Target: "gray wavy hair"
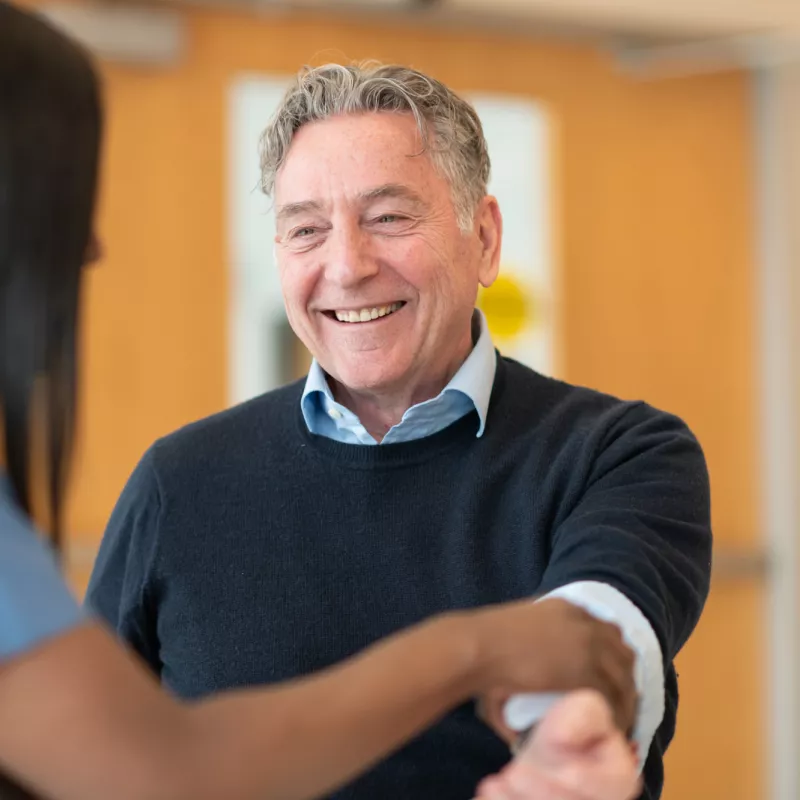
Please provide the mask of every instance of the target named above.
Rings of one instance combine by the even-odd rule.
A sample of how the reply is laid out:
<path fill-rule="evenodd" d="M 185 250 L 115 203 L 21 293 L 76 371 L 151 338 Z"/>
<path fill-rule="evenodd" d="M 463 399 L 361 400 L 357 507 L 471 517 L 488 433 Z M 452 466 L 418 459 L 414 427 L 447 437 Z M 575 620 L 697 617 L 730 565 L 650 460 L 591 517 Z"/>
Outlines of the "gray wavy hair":
<path fill-rule="evenodd" d="M 366 62 L 348 66 L 332 64 L 301 70 L 262 135 L 260 143 L 261 187 L 265 195 L 272 196 L 277 174 L 285 160 L 295 134 L 302 126 L 337 115 L 370 112 L 411 113 L 415 119 L 423 144 L 423 152 L 428 152 L 435 166 L 450 185 L 458 224 L 464 232 L 471 229 L 476 208 L 486 194 L 490 171 L 490 160 L 481 122 L 474 108 L 442 83 L 418 71 L 402 66 Z"/>

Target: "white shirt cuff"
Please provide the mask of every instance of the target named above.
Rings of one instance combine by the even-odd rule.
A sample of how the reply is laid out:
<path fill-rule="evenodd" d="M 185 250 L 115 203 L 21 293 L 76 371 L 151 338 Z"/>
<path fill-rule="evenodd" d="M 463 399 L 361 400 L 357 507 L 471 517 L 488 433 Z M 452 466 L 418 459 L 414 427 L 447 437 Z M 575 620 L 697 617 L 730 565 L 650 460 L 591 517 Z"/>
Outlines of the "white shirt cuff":
<path fill-rule="evenodd" d="M 665 705 L 663 661 L 659 642 L 648 620 L 628 598 L 615 588 L 602 582 L 584 581 L 566 585 L 536 600 L 560 598 L 579 606 L 596 618 L 616 625 L 621 629 L 624 640 L 636 655 L 634 677 L 639 699 L 639 705 L 634 735 L 639 750 L 640 766 L 644 763 L 654 736 L 663 718 Z M 506 724 L 513 730 L 520 731 L 526 730 L 539 721 L 563 694 L 518 694 L 509 699 L 504 710 Z"/>

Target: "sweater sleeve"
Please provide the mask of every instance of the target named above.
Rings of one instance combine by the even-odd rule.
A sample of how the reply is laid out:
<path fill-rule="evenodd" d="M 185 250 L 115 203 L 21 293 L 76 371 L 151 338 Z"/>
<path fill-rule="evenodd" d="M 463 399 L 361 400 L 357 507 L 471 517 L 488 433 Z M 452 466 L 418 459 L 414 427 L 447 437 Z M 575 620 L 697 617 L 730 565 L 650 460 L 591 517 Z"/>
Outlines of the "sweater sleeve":
<path fill-rule="evenodd" d="M 637 403 L 611 423 L 599 438 L 584 473 L 582 490 L 564 519 L 560 520 L 552 532 L 550 558 L 539 590 L 542 595 L 577 581 L 597 581 L 611 586 L 628 598 L 644 615 L 657 636 L 666 665 L 672 661 L 693 630 L 708 596 L 711 564 L 710 489 L 705 459 L 697 441 L 682 420 Z"/>
<path fill-rule="evenodd" d="M 159 647 L 157 638 L 155 597 L 152 588 L 152 564 L 157 542 L 161 504 L 159 490 L 153 465 L 153 452 L 151 448 L 144 456 L 130 477 L 111 516 L 101 544 L 87 591 L 85 603 L 112 627 L 118 636 L 127 642 L 146 662 L 156 674 L 160 673 Z"/>
<path fill-rule="evenodd" d="M 664 718 L 655 735 L 644 766 L 646 787 L 663 784 L 662 756 L 674 733 L 678 697 L 677 680 L 673 660 L 696 626 L 709 593 L 712 545 L 709 480 L 704 455 L 695 437 L 681 420 L 644 404 L 634 404 L 613 413 L 588 433 L 582 455 L 575 459 L 566 508 L 552 528 L 549 562 L 538 591 L 539 596 L 585 582 L 598 582 L 617 591 L 642 613 L 658 640 L 664 669 Z"/>

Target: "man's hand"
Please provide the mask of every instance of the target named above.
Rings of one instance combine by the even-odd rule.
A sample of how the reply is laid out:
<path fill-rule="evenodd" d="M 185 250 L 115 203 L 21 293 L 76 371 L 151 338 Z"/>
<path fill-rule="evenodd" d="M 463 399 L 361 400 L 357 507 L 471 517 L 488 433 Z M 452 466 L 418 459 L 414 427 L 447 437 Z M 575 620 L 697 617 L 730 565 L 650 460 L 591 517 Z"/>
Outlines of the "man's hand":
<path fill-rule="evenodd" d="M 625 644 L 619 627 L 601 621 L 573 604 L 561 599 L 551 599 L 536 603 L 526 602 L 476 611 L 486 627 L 481 639 L 484 651 L 481 656 L 487 675 L 487 692 L 481 699 L 481 711 L 487 722 L 511 744 L 516 736 L 504 726 L 502 711 L 505 701 L 517 691 L 564 692 L 580 689 L 595 689 L 609 702 L 617 725 L 623 733 L 631 732 L 634 724 L 637 701 L 634 673 L 635 655 Z"/>
<path fill-rule="evenodd" d="M 585 690 L 570 693 L 551 709 L 513 760 L 499 773 L 483 781 L 476 792 L 476 800 L 634 800 L 642 790 L 635 751 L 614 723 L 609 705 L 597 691 Z"/>

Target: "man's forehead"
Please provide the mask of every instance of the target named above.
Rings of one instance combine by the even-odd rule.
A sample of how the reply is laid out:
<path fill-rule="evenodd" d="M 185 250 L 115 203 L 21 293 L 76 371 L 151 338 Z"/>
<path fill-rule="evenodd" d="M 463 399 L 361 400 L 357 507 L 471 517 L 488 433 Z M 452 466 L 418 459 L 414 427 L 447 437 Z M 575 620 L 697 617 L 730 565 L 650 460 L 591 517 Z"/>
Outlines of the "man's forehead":
<path fill-rule="evenodd" d="M 426 180 L 434 165 L 412 117 L 404 114 L 371 113 L 360 115 L 344 114 L 305 124 L 294 134 L 276 175 L 276 188 L 297 188 L 298 184 L 313 186 L 330 179 L 338 183 L 357 182 L 360 189 L 372 183 L 371 189 L 380 184 L 395 184 L 412 185 Z"/>

